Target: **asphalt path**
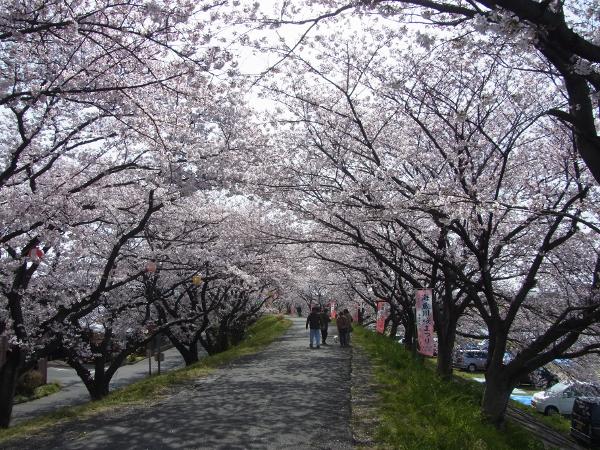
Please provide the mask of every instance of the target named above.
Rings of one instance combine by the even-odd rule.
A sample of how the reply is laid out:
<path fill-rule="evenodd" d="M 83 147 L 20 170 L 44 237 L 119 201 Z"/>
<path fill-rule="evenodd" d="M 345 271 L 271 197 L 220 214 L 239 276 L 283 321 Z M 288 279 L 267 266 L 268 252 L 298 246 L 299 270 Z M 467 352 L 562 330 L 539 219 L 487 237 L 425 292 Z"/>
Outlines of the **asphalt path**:
<path fill-rule="evenodd" d="M 72 406 L 89 402 L 90 398 L 88 391 L 75 370 L 65 365 L 59 365 L 50 361 L 48 369 L 48 383 L 57 382 L 61 384 L 61 391 L 51 395 L 32 401 L 15 405 L 13 411 L 11 422 L 12 425 L 55 411 L 61 407 Z M 136 363 L 120 367 L 112 378 L 109 388 L 111 391 L 147 377 L 149 373 L 148 358 Z M 185 366 L 184 361 L 180 354 L 174 347 L 163 352 L 166 358 L 161 363 L 161 373 L 166 371 Z M 152 359 L 152 373 L 156 374 L 158 369 L 157 362 Z"/>
<path fill-rule="evenodd" d="M 283 336 L 259 354 L 243 357 L 203 378 L 174 389 L 170 395 L 151 405 L 116 409 L 110 413 L 56 427 L 42 436 L 33 436 L 26 440 L 14 443 L 4 448 L 69 449 L 266 449 L 352 449 L 350 394 L 351 357 L 352 349 L 333 345 L 312 350 L 308 348 L 308 334 L 304 326 L 305 318 L 293 318 L 294 324 Z"/>

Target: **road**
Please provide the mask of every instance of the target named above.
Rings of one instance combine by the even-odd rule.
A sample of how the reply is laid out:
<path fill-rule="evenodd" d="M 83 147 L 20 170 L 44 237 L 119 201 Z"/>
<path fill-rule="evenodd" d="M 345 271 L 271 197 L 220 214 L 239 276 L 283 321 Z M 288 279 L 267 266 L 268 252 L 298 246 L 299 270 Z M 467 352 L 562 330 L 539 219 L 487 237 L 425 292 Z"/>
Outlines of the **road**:
<path fill-rule="evenodd" d="M 293 318 L 294 324 L 282 337 L 258 354 L 241 357 L 229 365 L 215 370 L 211 375 L 177 387 L 166 397 L 153 404 L 114 409 L 108 414 L 100 414 L 89 419 L 70 422 L 19 442 L 9 443 L 5 448 L 65 449 L 197 449 L 348 449 L 352 448 L 350 393 L 352 349 L 335 345 L 313 350 L 308 349 L 308 335 L 304 328 L 305 318 Z"/>
<path fill-rule="evenodd" d="M 67 366 L 61 366 L 51 362 L 48 371 L 48 382 L 57 382 L 61 384 L 61 391 L 46 397 L 32 401 L 15 405 L 13 409 L 11 424 L 15 424 L 56 410 L 62 407 L 82 404 L 91 400 L 83 383 L 74 370 Z M 117 370 L 110 384 L 111 391 L 148 376 L 148 358 L 137 363 L 123 366 Z M 165 360 L 161 362 L 161 371 L 166 371 L 185 366 L 184 361 L 180 354 L 174 347 L 163 352 L 165 356 Z M 152 368 L 153 374 L 157 373 L 157 362 L 152 360 Z"/>

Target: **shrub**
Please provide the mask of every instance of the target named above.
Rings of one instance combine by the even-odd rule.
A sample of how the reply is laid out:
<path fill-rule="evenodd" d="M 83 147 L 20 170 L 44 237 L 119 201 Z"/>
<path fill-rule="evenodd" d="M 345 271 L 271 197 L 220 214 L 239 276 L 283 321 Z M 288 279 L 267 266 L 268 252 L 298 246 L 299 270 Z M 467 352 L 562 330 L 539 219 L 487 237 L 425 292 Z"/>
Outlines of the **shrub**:
<path fill-rule="evenodd" d="M 33 396 L 36 388 L 43 384 L 43 376 L 39 371 L 35 370 L 31 370 L 26 372 L 20 376 L 17 382 L 16 389 L 16 393 L 20 395 L 29 396 Z"/>

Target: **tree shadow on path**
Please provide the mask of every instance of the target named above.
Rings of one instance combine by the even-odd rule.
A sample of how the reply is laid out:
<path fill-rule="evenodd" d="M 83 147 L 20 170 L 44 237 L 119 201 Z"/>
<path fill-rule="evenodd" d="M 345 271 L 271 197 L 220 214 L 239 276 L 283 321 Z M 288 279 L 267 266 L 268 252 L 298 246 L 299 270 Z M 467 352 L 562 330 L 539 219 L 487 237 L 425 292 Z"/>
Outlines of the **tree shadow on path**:
<path fill-rule="evenodd" d="M 351 349 L 331 346 L 313 350 L 308 349 L 308 334 L 304 329 L 304 319 L 293 319 L 294 325 L 284 336 L 259 354 L 244 357 L 189 385 L 177 387 L 172 396 L 150 407 L 134 407 L 95 417 L 90 420 L 75 422 L 55 430 L 45 437 L 36 437 L 11 448 L 109 449 L 155 449 L 178 448 L 227 449 L 336 449 L 353 448 L 350 426 L 350 371 Z"/>

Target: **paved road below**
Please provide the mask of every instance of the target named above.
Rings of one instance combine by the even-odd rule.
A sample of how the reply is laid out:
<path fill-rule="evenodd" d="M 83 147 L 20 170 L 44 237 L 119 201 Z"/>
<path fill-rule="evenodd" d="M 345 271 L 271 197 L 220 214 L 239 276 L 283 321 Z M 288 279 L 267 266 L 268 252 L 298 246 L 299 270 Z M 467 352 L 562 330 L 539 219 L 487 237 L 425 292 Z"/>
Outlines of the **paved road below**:
<path fill-rule="evenodd" d="M 120 410 L 85 421 L 79 421 L 60 427 L 43 437 L 34 437 L 7 448 L 66 449 L 170 449 L 189 448 L 212 449 L 340 449 L 351 448 L 352 439 L 350 427 L 350 381 L 351 349 L 335 345 L 313 350 L 308 349 L 308 334 L 304 328 L 304 319 L 294 319 L 294 325 L 284 336 L 259 354 L 242 358 L 204 378 L 188 385 L 179 387 L 159 403 L 148 406 Z"/>
<path fill-rule="evenodd" d="M 48 369 L 48 382 L 59 382 L 62 387 L 61 391 L 46 397 L 32 401 L 15 405 L 13 409 L 11 424 L 16 424 L 56 410 L 62 407 L 82 404 L 90 401 L 90 396 L 84 384 L 74 370 L 68 366 L 57 367 L 52 365 Z M 135 364 L 125 365 L 119 368 L 111 380 L 110 387 L 111 391 L 147 377 L 149 371 L 148 358 Z M 161 371 L 166 371 L 185 366 L 184 361 L 180 354 L 174 347 L 165 351 L 165 359 L 161 364 Z M 152 361 L 152 370 L 155 374 L 157 370 L 157 362 Z"/>

